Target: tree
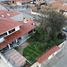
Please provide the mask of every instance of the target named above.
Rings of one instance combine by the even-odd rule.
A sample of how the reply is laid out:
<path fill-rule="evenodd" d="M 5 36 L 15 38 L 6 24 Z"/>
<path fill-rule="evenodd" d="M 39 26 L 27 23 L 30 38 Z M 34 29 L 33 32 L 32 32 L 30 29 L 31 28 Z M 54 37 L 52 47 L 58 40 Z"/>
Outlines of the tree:
<path fill-rule="evenodd" d="M 60 33 L 62 29 L 65 24 L 66 19 L 62 13 L 60 12 L 55 11 L 55 10 L 50 9 L 46 12 L 47 11 L 40 11 L 40 14 L 43 15 L 39 17 L 41 18 L 37 21 L 40 21 L 41 25 L 40 26 L 43 30 L 43 31 L 47 32 L 47 33 L 49 37 L 49 39 L 54 38 L 52 37 L 57 37 L 59 33 Z"/>
<path fill-rule="evenodd" d="M 40 13 L 41 15 L 38 21 L 40 22 L 40 25 L 35 29 L 35 33 L 33 35 L 32 33 L 31 39 L 32 41 L 36 41 L 44 43 L 48 41 L 52 40 L 56 38 L 56 39 L 60 37 L 58 36 L 60 32 L 61 34 L 62 29 L 65 24 L 66 18 L 60 13 L 53 10 L 48 10 L 47 12 L 45 11 Z"/>
<path fill-rule="evenodd" d="M 48 23 L 48 25 L 50 29 L 50 36 L 51 38 L 55 37 L 59 36 L 58 35 L 61 31 L 65 24 L 66 18 L 64 17 L 65 16 L 60 13 L 55 11 L 49 11 L 48 14 L 49 15 L 46 19 Z"/>

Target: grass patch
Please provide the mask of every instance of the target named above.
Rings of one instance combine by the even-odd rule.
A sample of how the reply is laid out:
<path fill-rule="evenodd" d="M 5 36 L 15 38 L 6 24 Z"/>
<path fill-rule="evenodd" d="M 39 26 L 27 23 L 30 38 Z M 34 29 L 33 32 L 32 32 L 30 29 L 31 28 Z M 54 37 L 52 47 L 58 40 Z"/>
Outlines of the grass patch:
<path fill-rule="evenodd" d="M 43 43 L 34 41 L 34 43 L 32 40 L 32 42 L 28 40 L 30 43 L 30 45 L 25 48 L 23 54 L 32 64 L 36 61 L 36 58 L 40 56 L 49 49 L 53 46 L 56 45 L 58 45 L 62 42 L 64 42 L 60 39 L 56 38 L 53 39 Z"/>

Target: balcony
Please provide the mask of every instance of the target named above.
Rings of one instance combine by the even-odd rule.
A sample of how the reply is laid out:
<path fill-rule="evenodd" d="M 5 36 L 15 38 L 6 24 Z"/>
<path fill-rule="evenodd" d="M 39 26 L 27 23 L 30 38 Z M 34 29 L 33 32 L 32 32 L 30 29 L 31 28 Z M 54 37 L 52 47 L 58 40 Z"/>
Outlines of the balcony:
<path fill-rule="evenodd" d="M 22 45 L 25 41 L 26 42 L 27 39 L 30 38 L 29 34 L 27 34 L 17 39 L 10 44 L 12 48 L 15 47 Z"/>

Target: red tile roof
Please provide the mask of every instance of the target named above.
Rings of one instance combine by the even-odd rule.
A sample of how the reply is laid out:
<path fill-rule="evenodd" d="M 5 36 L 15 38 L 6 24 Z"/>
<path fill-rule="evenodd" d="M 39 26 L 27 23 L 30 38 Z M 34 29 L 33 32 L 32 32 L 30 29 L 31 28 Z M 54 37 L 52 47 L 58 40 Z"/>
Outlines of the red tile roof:
<path fill-rule="evenodd" d="M 0 18 L 3 14 L 5 18 L 6 17 L 12 17 L 17 15 L 21 13 L 19 12 L 13 11 L 1 10 L 0 11 Z"/>
<path fill-rule="evenodd" d="M 6 32 L 7 31 L 8 31 L 18 26 L 21 26 L 23 24 L 21 23 L 20 23 L 11 19 L 7 18 L 0 18 L 0 35 Z"/>
<path fill-rule="evenodd" d="M 21 2 L 29 2 L 33 0 L 11 0 L 9 1 Z"/>
<path fill-rule="evenodd" d="M 49 50 L 41 56 L 42 57 L 37 58 L 37 60 L 39 63 L 43 63 L 44 61 L 48 59 L 49 56 L 58 50 L 59 50 L 59 47 L 57 46 L 55 46 Z"/>
<path fill-rule="evenodd" d="M 63 4 L 61 7 L 61 9 L 67 11 L 67 4 Z"/>
<path fill-rule="evenodd" d="M 57 9 L 61 10 L 59 9 L 66 10 L 67 10 L 67 4 L 66 4 L 61 1 L 55 1 L 53 2 L 49 5 L 53 8 Z"/>
<path fill-rule="evenodd" d="M 6 37 L 4 42 L 0 44 L 0 49 L 5 48 L 7 45 L 8 44 L 20 37 L 24 35 L 33 29 L 34 29 L 34 26 L 30 23 L 26 24 L 28 23 L 24 24 L 23 24 L 22 28 L 18 31 Z"/>
<path fill-rule="evenodd" d="M 60 9 L 63 4 L 63 2 L 62 2 L 57 1 L 53 2 L 50 4 L 52 8 L 59 9 Z"/>

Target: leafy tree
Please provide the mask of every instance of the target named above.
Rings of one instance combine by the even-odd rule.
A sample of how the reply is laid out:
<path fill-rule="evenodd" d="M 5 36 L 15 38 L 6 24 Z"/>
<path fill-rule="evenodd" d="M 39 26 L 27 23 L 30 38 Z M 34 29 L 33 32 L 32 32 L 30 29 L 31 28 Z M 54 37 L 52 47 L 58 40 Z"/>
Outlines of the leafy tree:
<path fill-rule="evenodd" d="M 50 36 L 51 38 L 55 37 L 59 36 L 58 35 L 61 31 L 65 24 L 66 18 L 64 17 L 65 16 L 60 13 L 55 11 L 49 11 L 48 14 L 49 15 L 46 19 L 48 23 L 48 25 L 50 29 Z"/>
<path fill-rule="evenodd" d="M 40 17 L 38 21 L 40 21 L 41 25 L 40 26 L 43 30 L 43 31 L 47 32 L 47 33 L 49 37 L 49 39 L 54 38 L 52 37 L 57 37 L 59 33 L 60 33 L 62 29 L 65 24 L 66 19 L 63 14 L 54 10 L 49 9 L 46 13 L 46 11 L 40 11 L 41 16 Z"/>

